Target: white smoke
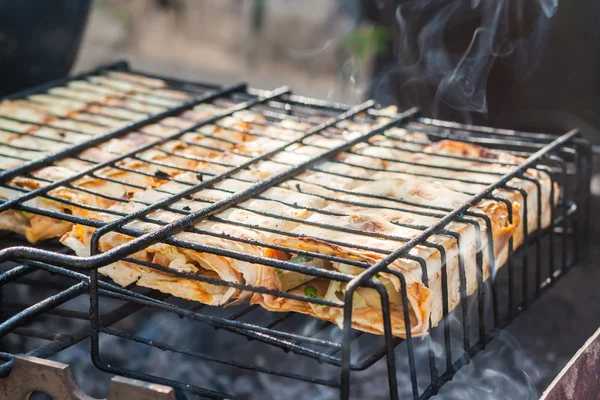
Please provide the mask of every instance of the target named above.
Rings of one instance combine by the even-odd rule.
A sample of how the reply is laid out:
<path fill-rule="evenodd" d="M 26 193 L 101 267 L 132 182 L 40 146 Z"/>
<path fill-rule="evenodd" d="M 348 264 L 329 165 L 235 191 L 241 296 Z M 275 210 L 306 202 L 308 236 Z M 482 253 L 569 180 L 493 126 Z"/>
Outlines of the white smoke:
<path fill-rule="evenodd" d="M 493 66 L 501 59 L 508 59 L 520 79 L 526 79 L 534 71 L 541 54 L 549 23 L 558 6 L 558 0 L 460 0 L 456 1 L 436 0 L 412 0 L 399 4 L 395 11 L 395 54 L 398 62 L 375 81 L 375 98 L 395 98 L 403 108 L 418 106 L 427 107 L 433 98 L 430 112 L 437 117 L 442 107 L 459 110 L 466 120 L 471 113 L 486 113 L 488 109 L 486 97 L 488 77 Z"/>
<path fill-rule="evenodd" d="M 340 398 L 337 389 L 237 368 L 210 361 L 197 359 L 171 352 L 154 349 L 112 336 L 102 335 L 100 342 L 102 357 L 106 363 L 133 371 L 143 372 L 250 399 L 273 399 L 290 398 L 302 400 L 327 400 Z M 340 370 L 336 367 L 315 361 L 256 341 L 250 342 L 238 335 L 221 330 L 217 332 L 207 325 L 188 319 L 179 319 L 175 314 L 142 312 L 120 324 L 120 329 L 136 331 L 139 336 L 151 340 L 225 359 L 321 379 L 339 379 Z M 513 399 L 538 399 L 538 393 L 533 382 L 540 380 L 540 371 L 525 355 L 517 341 L 507 333 L 503 332 L 456 374 L 451 381 L 442 386 L 437 399 L 490 399 L 494 400 Z M 107 396 L 108 376 L 93 368 L 89 359 L 89 341 L 61 353 L 57 359 L 70 364 L 80 385 L 87 393 L 97 396 Z M 382 359 L 364 371 L 351 373 L 351 398 L 380 400 L 389 399 L 386 360 Z M 429 347 L 433 352 L 440 374 L 445 371 L 446 349 L 441 326 L 435 329 L 431 341 L 414 339 L 415 359 L 420 395 L 429 385 Z M 399 398 L 413 398 L 406 343 L 402 343 L 395 350 Z M 358 362 L 381 347 L 383 338 L 365 334 L 352 344 L 352 361 Z M 277 327 L 285 331 L 307 334 L 318 329 L 322 322 L 296 314 Z M 462 318 L 456 309 L 449 317 L 452 356 L 453 362 L 462 355 Z M 315 337 L 336 342 L 341 341 L 341 331 L 332 325 Z M 471 297 L 469 304 L 471 319 L 477 312 L 476 301 Z M 270 317 L 268 313 L 258 310 L 252 320 Z M 216 308 L 206 311 L 211 314 L 222 314 L 222 310 Z M 197 399 L 192 394 L 180 398 Z"/>

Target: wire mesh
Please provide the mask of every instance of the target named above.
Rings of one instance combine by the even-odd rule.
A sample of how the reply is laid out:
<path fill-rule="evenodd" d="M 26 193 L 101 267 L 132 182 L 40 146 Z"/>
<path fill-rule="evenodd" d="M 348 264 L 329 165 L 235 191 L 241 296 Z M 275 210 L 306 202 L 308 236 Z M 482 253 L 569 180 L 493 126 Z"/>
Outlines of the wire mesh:
<path fill-rule="evenodd" d="M 391 398 L 398 398 L 396 353 L 408 362 L 413 398 L 429 398 L 502 328 L 574 264 L 583 250 L 591 157 L 589 146 L 577 131 L 558 136 L 468 126 L 418 117 L 417 109 L 396 115 L 369 102 L 353 107 L 295 96 L 285 87 L 270 92 L 248 89 L 242 84 L 225 88 L 147 75 L 118 64 L 13 97 L 0 108 L 0 129 L 9 139 L 0 152 L 2 197 L 0 211 L 27 226 L 21 230 L 31 242 L 68 233 L 79 256 L 14 246 L 0 252 L 0 260 L 20 260 L 76 276 L 61 267 L 89 270 L 76 284 L 57 295 L 59 302 L 84 292 L 90 292 L 91 352 L 95 364 L 104 371 L 169 385 L 204 396 L 230 399 L 230 395 L 111 365 L 102 361 L 99 336 L 109 335 L 201 359 L 341 389 L 341 398 L 349 398 L 351 372 L 365 370 L 385 356 Z M 133 305 L 169 312 L 339 368 L 339 379 L 325 379 L 229 360 L 154 341 L 102 324 L 101 298 L 119 299 Z M 255 303 L 226 316 L 212 316 L 196 303 L 181 306 L 177 299 L 151 297 L 130 286 L 122 289 L 98 279 L 98 268 L 110 275 L 113 262 L 130 271 L 152 273 L 215 290 L 203 302 L 214 305 L 261 296 L 305 303 L 312 313 L 340 309 L 335 320 L 343 329 L 325 321 L 306 332 L 302 329 L 289 330 L 288 321 L 301 317 L 294 312 L 276 313 L 260 323 L 252 317 L 264 310 Z M 200 271 L 201 264 L 166 265 L 159 250 L 147 251 L 151 246 L 215 255 L 240 265 L 258 265 L 275 276 L 311 277 L 291 291 L 213 272 Z M 440 269 L 434 280 L 440 287 L 440 315 L 423 323 L 424 332 L 414 331 L 406 275 L 392 266 L 400 260 L 415 266 L 422 286 L 429 290 L 431 261 L 422 252 L 438 253 Z M 353 304 L 364 290 L 375 290 L 379 305 L 378 336 L 353 329 Z M 456 195 L 456 202 L 437 202 L 419 187 L 409 201 L 381 189 L 382 181 L 407 182 L 418 178 L 424 188 L 441 182 Z M 508 239 L 506 249 L 495 249 L 494 222 L 479 206 L 483 201 L 506 210 L 508 226 L 522 218 L 521 231 Z M 425 377 L 419 376 L 414 334 L 420 335 L 439 322 L 441 326 L 426 337 L 429 367 Z M 322 253 L 318 247 L 289 245 L 303 240 L 318 231 L 320 244 L 347 250 L 345 254 L 370 254 L 370 258 L 341 256 L 341 252 Z M 306 281 L 346 284 L 340 296 L 327 299 Z M 436 144 L 478 144 L 493 151 L 445 151 Z M 384 278 L 396 282 L 399 300 L 393 311 Z M 435 355 L 431 343 L 435 331 L 442 337 L 443 356 Z M 7 333 L 25 317 L 24 311 L 1 325 Z M 461 333 L 450 329 L 449 314 L 460 316 Z M 378 220 L 364 215 L 385 215 L 387 230 L 377 229 Z M 506 294 L 496 284 L 506 274 Z M 476 312 L 469 311 L 468 299 L 476 298 Z M 46 221 L 46 231 L 36 231 L 33 217 L 38 225 Z M 514 201 L 521 203 L 520 215 L 514 215 Z M 344 269 L 323 269 L 323 265 L 343 265 Z M 462 250 L 473 246 L 473 260 Z M 455 335 L 461 336 L 459 349 L 452 342 Z M 368 343 L 353 351 L 353 342 Z M 55 304 L 52 297 L 40 311 Z M 19 275 L 23 266 L 7 273 Z"/>

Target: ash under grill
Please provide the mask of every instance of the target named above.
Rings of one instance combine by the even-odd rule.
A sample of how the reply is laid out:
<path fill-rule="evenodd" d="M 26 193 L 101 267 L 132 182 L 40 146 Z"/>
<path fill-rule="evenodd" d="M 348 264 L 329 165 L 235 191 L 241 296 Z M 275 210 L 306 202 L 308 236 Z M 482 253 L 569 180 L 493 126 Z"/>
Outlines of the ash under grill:
<path fill-rule="evenodd" d="M 213 398 L 232 398 L 226 387 L 208 389 L 192 382 L 181 382 L 104 361 L 101 337 L 111 336 L 217 364 L 339 389 L 342 399 L 350 395 L 351 377 L 368 369 L 385 357 L 390 398 L 398 398 L 397 370 L 402 363 L 411 382 L 410 394 L 415 398 L 429 398 L 528 305 L 581 258 L 585 247 L 591 166 L 591 148 L 576 130 L 560 136 L 490 129 L 421 118 L 415 109 L 401 114 L 379 110 L 372 101 L 353 107 L 297 97 L 284 88 L 268 92 L 248 89 L 242 84 L 225 88 L 153 77 L 130 71 L 123 63 L 11 97 L 17 103 L 28 95 L 32 112 L 0 116 L 0 130 L 17 139 L 3 146 L 0 156 L 5 164 L 0 176 L 1 186 L 11 194 L 0 205 L 0 211 L 15 211 L 29 220 L 33 215 L 68 223 L 97 229 L 91 238 L 91 256 L 77 257 L 51 249 L 10 247 L 0 252 L 0 260 L 18 262 L 17 266 L 7 265 L 0 279 L 4 295 L 4 315 L 8 316 L 0 327 L 1 337 L 35 337 L 47 342 L 26 352 L 44 358 L 90 336 L 92 361 L 101 371 L 168 385 L 182 391 Z M 343 309 L 343 331 L 334 324 L 292 312 L 271 313 L 256 305 L 243 304 L 223 309 L 184 300 L 131 284 L 121 287 L 98 275 L 97 268 L 124 261 L 148 271 L 158 271 L 221 288 L 213 297 L 250 292 Z M 305 289 L 303 294 L 276 290 L 183 269 L 175 270 L 134 255 L 156 242 L 274 268 L 279 275 L 293 272 L 351 284 L 337 301 L 327 300 Z M 142 309 L 166 312 L 227 333 L 235 340 L 249 339 L 260 343 L 265 352 L 281 347 L 286 353 L 286 363 L 273 368 L 230 357 L 156 341 L 113 324 Z M 333 240 L 333 244 L 383 255 L 370 263 L 265 241 L 197 227 L 201 221 L 302 238 L 275 226 L 262 226 L 224 218 L 223 211 L 247 211 L 285 223 L 304 224 L 347 234 L 400 242 L 397 249 L 388 250 Z M 421 342 L 409 328 L 399 338 L 392 335 L 391 310 L 387 288 L 377 278 L 382 272 L 398 278 L 403 327 L 413 327 L 405 276 L 389 266 L 400 258 L 418 264 L 426 287 L 428 262 L 409 251 L 419 246 L 440 252 L 442 320 Z M 301 194 L 348 206 L 389 209 L 436 220 L 427 226 L 404 223 L 403 227 L 421 232 L 409 237 L 359 230 L 253 208 L 248 200 L 270 201 L 292 211 L 304 210 L 343 219 L 345 214 L 299 203 Z M 386 149 L 386 139 L 403 142 L 402 152 L 432 157 L 411 132 L 422 132 L 434 143 L 445 139 L 484 146 L 526 159 L 521 163 L 502 162 L 508 170 L 488 174 L 487 182 L 473 169 L 370 156 L 360 147 Z M 365 184 L 378 181 L 370 177 L 391 172 L 387 169 L 356 162 L 370 160 L 403 165 L 400 173 L 426 180 L 452 181 L 478 190 L 463 192 L 467 199 L 452 207 L 405 202 L 387 195 L 348 190 L 334 182 L 357 178 Z M 521 195 L 525 206 L 522 245 L 517 247 L 510 238 L 506 266 L 495 266 L 491 218 L 472 208 L 484 200 L 504 205 L 513 219 L 511 202 L 499 196 L 501 192 Z M 191 240 L 180 233 L 203 235 L 231 242 L 345 264 L 363 271 L 355 275 L 219 247 L 207 241 Z M 478 232 L 485 228 L 486 235 L 476 234 L 476 288 L 472 296 L 466 291 L 469 263 L 459 251 L 455 274 L 446 272 L 445 249 L 431 237 L 448 236 L 461 248 L 467 240 L 449 224 L 462 224 Z M 364 288 L 374 289 L 381 297 L 382 337 L 351 328 L 353 293 Z M 65 334 L 22 327 L 43 318 L 74 297 L 90 295 L 90 311 L 58 312 L 58 317 L 90 321 Z M 15 282 L 37 286 L 46 280 L 27 280 L 28 274 L 55 273 L 44 299 L 34 305 L 5 299 Z M 550 177 L 549 196 L 549 221 L 545 229 L 527 229 L 530 217 L 535 228 L 543 227 L 543 183 L 528 174 L 535 170 Z M 298 200 L 276 199 L 264 193 L 282 185 L 297 190 Z M 64 176 L 39 175 L 40 168 L 58 165 L 81 167 Z M 515 179 L 533 183 L 537 205 L 529 211 L 528 192 L 514 185 Z M 116 232 L 134 238 L 102 251 L 102 241 Z M 439 154 L 437 159 L 498 163 L 490 158 Z M 54 153 L 26 147 L 26 139 L 56 143 Z M 330 368 L 326 375 L 321 367 L 293 371 L 294 357 Z M 448 283 L 456 276 L 460 303 L 450 305 Z M 247 179 L 267 161 L 277 170 L 258 179 Z M 3 353 L 2 377 L 9 374 L 14 354 Z M 248 150 L 244 144 L 247 138 L 264 139 L 264 145 Z M 403 128 L 408 136 L 385 136 L 391 128 Z M 329 181 L 305 181 L 301 174 L 312 173 Z M 48 232 L 27 231 L 28 239 L 45 238 Z M 366 171 L 362 176 L 348 175 L 343 166 Z M 102 158 L 89 150 L 104 145 Z M 59 188 L 80 196 L 57 196 Z M 148 190 L 161 195 L 148 202 Z M 310 192 L 311 184 L 320 187 L 324 193 Z M 239 184 L 233 189 L 222 184 L 233 180 Z M 118 204 L 133 204 L 137 207 L 118 209 Z M 212 188 L 213 196 L 196 196 Z M 95 205 L 78 200 L 96 198 Z M 497 278 L 489 281 L 484 270 Z M 427 353 L 424 360 L 414 353 Z"/>

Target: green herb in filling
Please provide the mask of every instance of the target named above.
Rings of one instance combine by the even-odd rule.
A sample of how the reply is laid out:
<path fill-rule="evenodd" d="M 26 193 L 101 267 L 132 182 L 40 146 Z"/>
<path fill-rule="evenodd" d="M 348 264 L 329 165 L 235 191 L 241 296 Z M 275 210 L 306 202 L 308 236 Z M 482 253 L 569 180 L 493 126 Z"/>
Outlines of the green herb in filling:
<path fill-rule="evenodd" d="M 317 291 L 315 287 L 309 285 L 304 288 L 304 294 L 308 297 L 314 298 L 318 298 L 318 296 Z"/>
<path fill-rule="evenodd" d="M 23 211 L 21 211 L 22 215 L 27 218 L 30 219 L 35 215 L 29 212 Z"/>
<path fill-rule="evenodd" d="M 305 263 L 309 262 L 313 260 L 313 257 L 300 255 L 301 256 L 296 256 L 290 259 L 289 262 L 298 264 Z"/>
<path fill-rule="evenodd" d="M 284 271 L 279 268 L 275 268 L 276 273 L 277 275 L 281 275 L 283 272 Z"/>

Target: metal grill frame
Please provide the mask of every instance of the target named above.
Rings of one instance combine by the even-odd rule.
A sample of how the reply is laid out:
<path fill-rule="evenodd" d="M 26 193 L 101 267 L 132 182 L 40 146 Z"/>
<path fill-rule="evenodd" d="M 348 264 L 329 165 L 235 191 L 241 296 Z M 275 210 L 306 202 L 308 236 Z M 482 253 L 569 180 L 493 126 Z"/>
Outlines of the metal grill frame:
<path fill-rule="evenodd" d="M 74 175 L 0 204 L 0 212 L 12 208 L 96 227 L 92 242 L 92 256 L 83 258 L 25 247 L 14 247 L 0 251 L 0 261 L 23 260 L 29 265 L 77 278 L 81 281 L 56 298 L 48 299 L 48 307 L 69 299 L 71 292 L 90 291 L 91 348 L 92 360 L 98 368 L 107 372 L 168 385 L 208 397 L 227 398 L 232 396 L 105 364 L 100 357 L 99 334 L 110 334 L 147 344 L 144 339 L 109 328 L 101 320 L 99 299 L 104 296 L 124 300 L 134 304 L 164 310 L 279 347 L 292 352 L 340 367 L 340 381 L 334 381 L 283 373 L 265 368 L 262 372 L 340 388 L 341 398 L 349 398 L 350 373 L 368 368 L 381 358 L 386 357 L 391 398 L 398 398 L 394 349 L 402 342 L 406 343 L 414 398 L 429 398 L 520 312 L 578 261 L 585 247 L 583 237 L 588 239 L 589 185 L 591 170 L 591 148 L 577 130 L 558 136 L 478 127 L 418 117 L 418 110 L 409 110 L 354 140 L 326 152 L 283 173 L 253 184 L 248 188 L 147 234 L 124 227 L 127 222 L 137 219 L 153 221 L 147 216 L 151 211 L 167 207 L 188 195 L 207 187 L 260 160 L 264 160 L 288 147 L 290 143 L 254 158 L 245 163 L 135 213 L 108 224 L 27 206 L 23 202 L 119 161 L 144 149 L 137 149 Z M 344 304 L 261 289 L 173 271 L 153 264 L 148 266 L 187 278 L 303 300 L 318 304 L 344 307 L 343 342 L 336 343 L 230 319 L 217 318 L 173 305 L 159 298 L 111 285 L 98 279 L 97 268 L 118 260 L 130 260 L 129 255 L 160 241 L 177 246 L 219 254 L 214 248 L 169 237 L 218 212 L 235 205 L 320 163 L 384 131 L 393 125 L 423 130 L 432 138 L 447 138 L 511 151 L 528 159 L 518 166 L 456 209 L 430 208 L 422 213 L 442 219 L 374 265 L 360 265 L 367 268 L 358 277 L 266 258 L 221 251 L 221 255 L 229 256 L 277 268 L 320 276 L 348 283 Z M 446 355 L 445 370 L 441 375 L 430 357 L 430 384 L 423 392 L 419 392 L 412 338 L 409 328 L 405 340 L 392 337 L 387 293 L 382 284 L 372 279 L 379 271 L 393 272 L 386 267 L 398 258 L 410 258 L 408 251 L 416 245 L 426 245 L 437 249 L 444 258 L 444 248 L 427 241 L 434 234 L 450 235 L 460 244 L 460 235 L 445 228 L 451 222 L 464 222 L 480 229 L 474 218 L 483 219 L 488 227 L 488 250 L 493 254 L 490 219 L 468 209 L 483 199 L 504 200 L 493 195 L 495 189 L 519 191 L 526 199 L 525 191 L 507 185 L 512 178 L 531 179 L 523 174 L 529 169 L 539 169 L 549 174 L 554 182 L 561 183 L 564 197 L 559 207 L 553 208 L 550 228 L 530 234 L 526 232 L 523 245 L 516 250 L 510 242 L 510 254 L 506 267 L 509 278 L 508 311 L 506 317 L 499 314 L 496 283 L 491 281 L 491 293 L 487 292 L 480 273 L 477 292 L 478 306 L 478 340 L 473 345 L 469 336 L 471 321 L 466 309 L 467 299 L 464 282 L 464 262 L 459 262 L 464 353 L 456 360 L 452 357 L 448 324 L 447 283 L 446 270 L 442 269 L 444 312 L 443 326 Z M 244 84 L 222 89 L 215 86 L 156 76 L 129 69 L 126 63 L 121 62 L 83 75 L 45 85 L 10 97 L 15 99 L 109 69 L 125 71 L 163 80 L 192 92 L 200 85 L 211 90 L 182 105 L 94 138 L 53 155 L 0 173 L 0 182 L 30 172 L 57 159 L 74 154 L 200 104 L 227 95 L 241 93 L 249 98 L 232 111 L 196 124 L 147 147 L 151 148 L 240 110 L 268 104 L 263 114 L 305 120 L 293 113 L 327 115 L 330 119 L 307 132 L 296 142 L 364 112 L 373 117 L 383 116 L 371 101 L 355 107 L 291 95 L 286 87 L 270 92 L 246 88 Z M 352 295 L 358 287 L 372 287 L 381 295 L 385 334 L 383 347 L 357 362 L 351 361 L 350 344 L 362 333 L 351 330 Z M 135 237 L 131 242 L 103 253 L 98 252 L 99 238 L 108 231 L 116 231 Z M 43 304 L 27 310 L 0 324 L 0 336 L 49 308 Z M 540 242 L 545 237 L 549 238 L 551 255 L 556 254 L 553 246 L 562 245 L 560 264 L 550 255 L 548 278 L 543 280 L 542 249 Z M 493 297 L 493 329 L 487 329 L 483 305 L 485 296 Z M 521 254 L 521 302 L 517 305 L 514 290 L 517 271 L 513 264 Z M 535 292 L 529 289 L 529 259 L 532 248 L 535 252 Z M 186 350 L 153 342 L 152 346 L 186 354 Z M 408 299 L 403 275 L 395 272 L 402 285 L 401 298 Z M 405 325 L 410 326 L 407 301 L 403 301 Z M 0 277 L 7 280 L 25 270 L 16 269 Z M 415 259 L 421 264 L 426 286 L 427 268 L 424 260 Z M 213 360 L 253 369 L 258 367 L 221 360 Z M 89 276 L 70 271 L 69 268 L 89 270 Z M 308 345 L 324 346 L 332 351 L 316 351 Z M 568 241 L 569 222 L 574 236 L 570 247 Z M 555 241 L 555 228 L 560 229 L 560 244 Z M 478 267 L 481 272 L 482 251 L 477 254 Z M 538 207 L 537 226 L 541 226 L 541 208 Z M 574 186 L 573 199 L 568 198 L 569 186 Z M 207 355 L 193 354 L 187 350 L 188 355 L 206 359 Z M 541 201 L 539 182 L 534 182 L 538 189 L 537 199 Z M 240 316 L 252 311 L 250 305 Z M 569 246 L 573 258 L 568 260 Z"/>
<path fill-rule="evenodd" d="M 3 298 L 0 307 L 3 322 L 0 327 L 0 337 L 4 337 L 8 334 L 13 334 L 20 337 L 38 339 L 46 342 L 29 350 L 24 355 L 33 357 L 46 358 L 53 356 L 67 348 L 89 338 L 91 331 L 88 324 L 73 329 L 68 332 L 54 332 L 48 329 L 32 329 L 23 326 L 41 316 L 49 316 L 64 321 L 71 320 L 90 321 L 90 313 L 63 308 L 65 304 L 79 296 L 89 297 L 89 275 L 84 274 L 47 264 L 32 261 L 22 264 L 16 264 L 7 268 L 4 272 L 0 273 L 0 292 L 11 285 L 19 285 L 34 289 L 45 289 L 56 293 L 48 295 L 43 301 L 22 303 L 7 301 Z M 100 315 L 101 322 L 106 325 L 112 325 L 141 309 L 143 307 L 132 303 L 111 310 Z M 10 373 L 15 354 L 1 353 L 0 377 L 5 377 Z M 44 271 L 51 275 L 62 277 L 59 282 L 53 282 L 45 281 L 46 276 L 30 278 L 32 274 L 38 273 Z M 106 282 L 100 282 L 101 290 L 121 290 L 122 288 Z M 6 314 L 12 314 L 9 318 Z"/>

